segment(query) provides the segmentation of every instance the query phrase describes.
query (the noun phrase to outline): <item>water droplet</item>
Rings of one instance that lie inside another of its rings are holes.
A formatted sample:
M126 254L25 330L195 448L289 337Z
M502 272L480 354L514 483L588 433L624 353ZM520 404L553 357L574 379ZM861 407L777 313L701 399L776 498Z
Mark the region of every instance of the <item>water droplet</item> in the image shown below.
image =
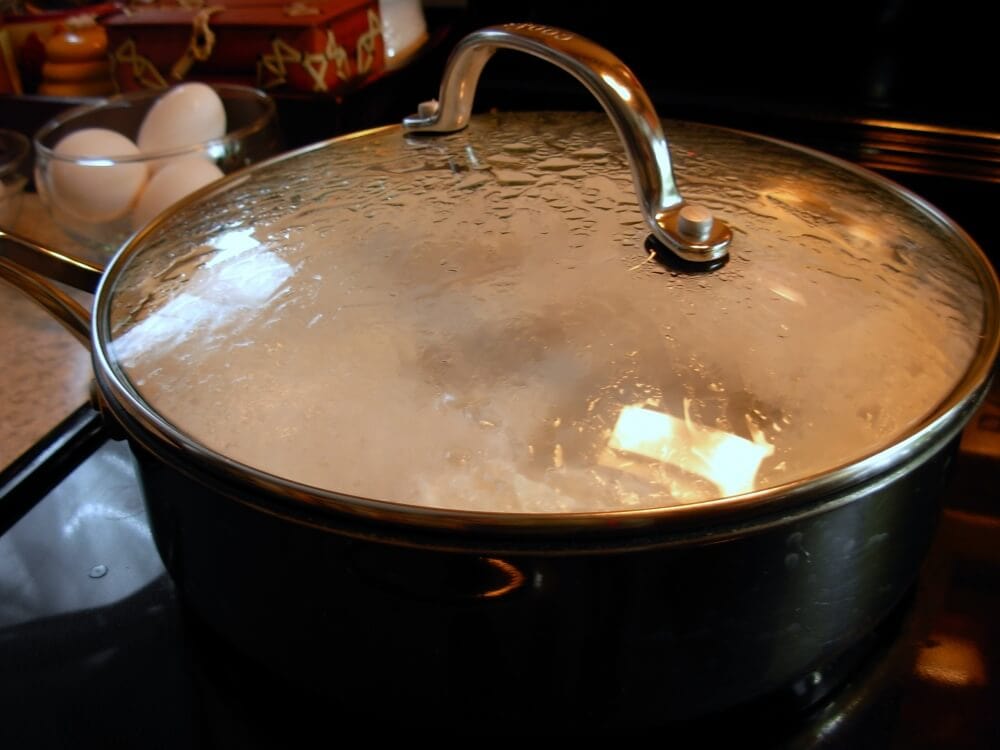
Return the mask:
M521 142L515 142L503 146L504 150L511 152L518 153L530 152L534 150L534 146Z
M92 567L88 573L89 577L95 579L104 577L108 572L108 567L103 564L99 564Z
M486 173L479 172L468 175L456 185L460 189L470 189L478 187L489 182L490 182L490 176Z
M497 181L502 185L526 185L534 183L536 178L528 173L505 169L496 169L495 173Z
M492 155L488 157L488 161L492 164L504 166L519 166L523 160L519 158L501 154L496 155Z
M567 170L580 166L580 162L573 159L556 157L552 157L541 162L535 165L538 169L557 171Z
M573 152L573 155L582 158L589 159L603 157L609 155L608 151L599 147L592 147L578 150Z
M564 457L562 445L557 443L554 448L553 453L553 467L560 470L564 464Z

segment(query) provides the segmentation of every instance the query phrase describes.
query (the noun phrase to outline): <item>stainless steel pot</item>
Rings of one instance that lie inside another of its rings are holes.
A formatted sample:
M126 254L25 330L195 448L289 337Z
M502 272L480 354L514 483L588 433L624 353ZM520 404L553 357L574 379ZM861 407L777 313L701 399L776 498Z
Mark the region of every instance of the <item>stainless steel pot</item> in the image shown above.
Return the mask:
M103 408L134 448L159 550L195 616L271 668L360 709L421 723L604 728L706 716L785 694L805 704L824 691L910 590L933 531L938 497L958 434L986 392L998 346L998 286L990 264L970 239L938 211L888 181L827 156L748 134L681 123L670 124L681 197L659 120L631 72L611 54L564 30L512 23L467 36L448 63L440 97L404 125L340 138L252 167L181 204L127 243L100 278L89 335ZM469 115L478 74L494 51L506 46L565 67L595 93L614 125L587 114ZM16 261L45 272L48 257L6 238ZM6 259L0 268L23 287L42 282ZM86 287L101 271L76 265ZM78 310L71 326L88 329Z

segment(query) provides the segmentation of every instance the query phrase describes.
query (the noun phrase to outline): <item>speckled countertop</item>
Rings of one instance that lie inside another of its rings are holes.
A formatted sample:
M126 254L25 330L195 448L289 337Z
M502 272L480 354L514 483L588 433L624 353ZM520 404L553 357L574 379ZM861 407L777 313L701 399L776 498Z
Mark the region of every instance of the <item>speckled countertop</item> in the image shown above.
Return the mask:
M51 316L21 292L0 280L0 387L3 395L0 407L0 468L5 468L89 398L89 384L92 378L89 352ZM34 194L25 194L13 230L50 248L98 260L95 256L82 248L54 226ZM84 294L78 298L89 306L89 301Z

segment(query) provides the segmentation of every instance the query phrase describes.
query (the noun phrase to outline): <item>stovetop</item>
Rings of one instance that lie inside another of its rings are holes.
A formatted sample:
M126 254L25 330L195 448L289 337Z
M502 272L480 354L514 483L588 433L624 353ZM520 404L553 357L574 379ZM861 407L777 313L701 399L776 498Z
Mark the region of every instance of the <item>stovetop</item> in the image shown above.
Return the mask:
M339 725L381 734L407 730L386 717L373 726L371 718L347 716L293 686L280 684L186 614L155 550L127 444L100 438L95 414L85 407L50 435L22 465L4 474L3 497L24 500L34 491L29 476L69 473L0 536L0 746L44 748L104 746L181 748L278 747ZM844 682L808 713L776 724L750 712L661 728L664 737L739 741L745 746L784 748L995 748L1000 736L1000 604L1000 490L992 480L1000 466L1000 400L995 393L967 429L947 495L936 541L915 589L883 629L875 646Z

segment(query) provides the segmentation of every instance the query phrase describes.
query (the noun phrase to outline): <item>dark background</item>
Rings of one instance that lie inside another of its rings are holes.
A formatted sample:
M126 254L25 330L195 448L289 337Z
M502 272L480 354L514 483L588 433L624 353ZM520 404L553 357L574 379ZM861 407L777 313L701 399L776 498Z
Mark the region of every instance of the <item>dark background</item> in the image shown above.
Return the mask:
M994 95L998 67L996 26L986 20L986 4L964 1L927 3L904 0L860 0L789 2L592 3L471 0L465 21L471 26L513 20L528 20L564 27L606 45L636 72L665 116L695 106L716 110L841 116L884 115L962 127L997 129ZM519 75L524 89L546 92L556 80L546 72L524 62L498 62L500 76Z

